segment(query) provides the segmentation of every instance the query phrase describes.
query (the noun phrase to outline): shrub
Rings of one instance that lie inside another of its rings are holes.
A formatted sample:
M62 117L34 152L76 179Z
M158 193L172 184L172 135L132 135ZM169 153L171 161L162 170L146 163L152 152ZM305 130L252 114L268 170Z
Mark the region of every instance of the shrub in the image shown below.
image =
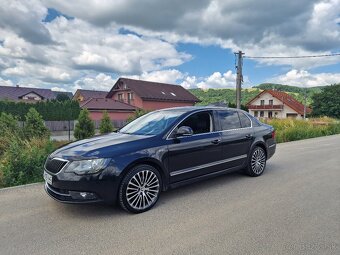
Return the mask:
M107 112L108 111L104 111L103 113L103 117L101 121L99 129L100 129L100 133L102 134L109 133L113 131L113 128L112 123Z
M270 124L275 128L276 132L276 141L280 143L281 142L286 142L316 137L335 134L340 134L340 122L334 119L328 118L319 118L317 119L302 120L288 119L280 119L264 120L264 122Z
M8 146L11 140L12 136L13 135L14 135L20 138L24 135L22 135L22 130L19 128L18 124L17 119L10 114L2 113L0 115L0 157L4 152L5 150Z
M28 112L25 117L26 121L25 122L24 131L25 137L29 138L30 139L34 137L42 137L49 138L50 132L45 126L42 117L34 108L30 108Z
M24 140L17 138L19 137L12 136L11 142L6 150L4 154L1 158L0 165L0 186L5 187L25 184L37 182L43 180L42 176L43 172L43 166L46 159L47 155L51 153L54 149L53 143L47 139L33 138L29 140Z
M83 139L91 137L95 134L95 127L93 122L90 118L89 115L89 111L86 109L82 109L79 115L78 121L75 127L74 134L75 138L78 139Z

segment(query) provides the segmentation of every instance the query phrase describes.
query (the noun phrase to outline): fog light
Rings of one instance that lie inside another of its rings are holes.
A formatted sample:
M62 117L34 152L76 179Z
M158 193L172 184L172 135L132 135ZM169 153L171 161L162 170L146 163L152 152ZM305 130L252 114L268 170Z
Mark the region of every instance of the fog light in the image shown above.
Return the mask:
M71 191L69 192L72 198L76 200L92 200L97 199L97 197L94 193L86 192L81 192Z

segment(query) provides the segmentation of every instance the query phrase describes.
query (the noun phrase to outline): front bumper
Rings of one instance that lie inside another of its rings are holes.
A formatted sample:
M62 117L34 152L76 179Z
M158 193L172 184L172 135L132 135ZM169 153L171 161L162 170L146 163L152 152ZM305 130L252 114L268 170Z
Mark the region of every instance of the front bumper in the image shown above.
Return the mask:
M50 183L45 182L45 190L48 195L54 199L60 202L67 203L94 203L103 202L111 204L115 203L118 189L119 181L118 177L109 175L104 172L92 175L80 176L73 173L66 173L62 171L56 174L52 174L48 171L46 172L53 177Z

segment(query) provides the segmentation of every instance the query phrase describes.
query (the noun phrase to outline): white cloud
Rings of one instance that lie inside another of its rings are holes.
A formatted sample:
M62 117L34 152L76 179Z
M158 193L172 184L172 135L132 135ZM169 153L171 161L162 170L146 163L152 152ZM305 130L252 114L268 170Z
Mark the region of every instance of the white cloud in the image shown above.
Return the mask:
M52 87L51 90L54 91L61 92L65 92L68 91L64 88L56 87Z
M6 80L0 77L0 86L13 86L14 85L12 81L10 80Z
M340 83L340 73L322 73L312 74L305 70L299 70L293 69L285 74L273 78L268 81L270 82L284 84L292 85L302 87L309 87L327 85L333 84Z
M130 78L135 79L139 79L149 81L158 82L163 83L176 84L185 77L185 75L179 71L175 69L172 69L168 70L164 70L148 72L144 72L140 75L127 76Z
M116 79L114 79L109 75L107 75L103 73L99 73L99 74L93 77L89 76L83 77L76 81L74 83L72 90L74 92L78 89L84 89L97 90L108 91L112 88L116 81Z

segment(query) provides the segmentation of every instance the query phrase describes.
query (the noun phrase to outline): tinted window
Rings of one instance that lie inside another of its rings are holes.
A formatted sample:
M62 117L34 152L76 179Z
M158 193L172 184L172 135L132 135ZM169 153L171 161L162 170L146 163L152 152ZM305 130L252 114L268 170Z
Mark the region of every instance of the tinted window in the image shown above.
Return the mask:
M194 134L196 134L207 133L213 131L211 115L207 112L199 112L201 113L197 113L190 116L181 123L178 127L178 128L182 126L188 126L192 128Z
M251 127L251 123L250 119L244 114L245 113L239 112L240 122L241 120L241 126L244 128Z
M222 130L227 130L241 128L240 120L236 111L220 111L219 114L220 121Z

